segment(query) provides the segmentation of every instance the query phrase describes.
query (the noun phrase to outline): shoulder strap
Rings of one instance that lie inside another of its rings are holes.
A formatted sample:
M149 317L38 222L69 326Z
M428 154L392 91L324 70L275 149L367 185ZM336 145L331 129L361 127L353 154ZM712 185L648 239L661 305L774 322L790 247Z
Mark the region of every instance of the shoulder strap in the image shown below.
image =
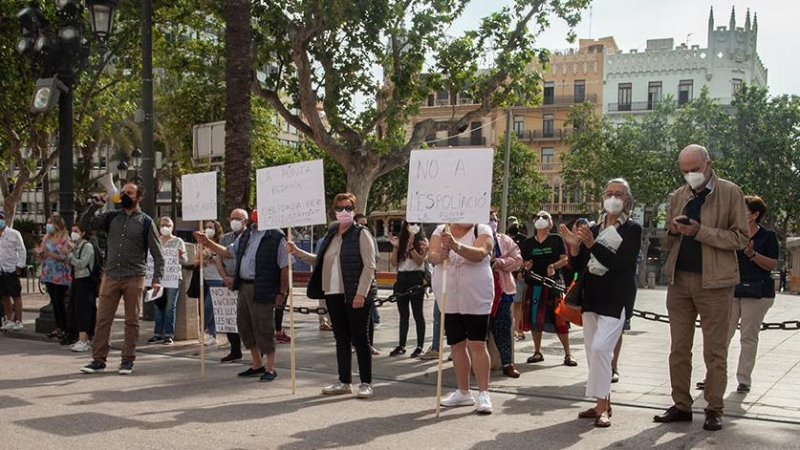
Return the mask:
M152 220L148 214L143 213L145 217L143 221L143 243L145 258L146 258L149 251L149 233L152 226Z
M477 238L478 236L478 226L476 223L473 228L474 237Z

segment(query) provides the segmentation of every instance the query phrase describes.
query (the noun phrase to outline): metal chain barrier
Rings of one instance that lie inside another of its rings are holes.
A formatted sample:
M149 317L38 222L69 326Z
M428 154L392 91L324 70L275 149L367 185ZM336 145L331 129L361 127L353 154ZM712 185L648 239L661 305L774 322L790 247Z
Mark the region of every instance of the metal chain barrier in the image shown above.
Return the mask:
M407 292L400 294L393 294L385 299L375 299L373 303L375 307L380 307L388 303L395 303L400 299L410 296L421 290L427 290L430 286L426 284L411 287ZM311 314L324 315L328 313L327 307L294 307L294 312L307 315ZM284 311L289 311L289 306L285 304L281 306Z
M527 269L522 269L521 272L527 276L537 281L550 288L562 293L567 291L563 284L550 278L540 276ZM761 326L761 330L800 330L800 320L791 320L777 323L770 323L764 322ZM647 320L665 323L669 323L669 319L668 315L664 315L653 312L646 311L642 311L634 309L632 315ZM700 328L700 320L696 319L695 327Z
M792 320L790 321L786 321L775 323L769 323L765 322L761 324L761 330L800 330L800 320ZM651 312L633 309L633 316L639 317L647 320L656 321L664 323L669 323L669 316ZM695 325L698 329L700 326L700 320L697 318Z
M562 283L547 277L543 277L528 270L522 268L521 272L528 277L540 282L544 285L561 293L565 292L566 288ZM426 290L431 286L427 285L419 285L411 288L406 293L400 294L393 294L385 299L378 299L374 300L375 307L381 307L388 303L396 303L398 299L404 298L413 294L420 290ZM762 323L761 330L800 330L800 320L791 320L777 323ZM653 312L634 309L632 315L647 320L665 323L669 323L669 316ZM326 307L294 307L294 312L301 314L311 314L324 315L328 313ZM696 319L695 327L700 328L700 320ZM284 311L289 311L289 306L285 304L283 306Z

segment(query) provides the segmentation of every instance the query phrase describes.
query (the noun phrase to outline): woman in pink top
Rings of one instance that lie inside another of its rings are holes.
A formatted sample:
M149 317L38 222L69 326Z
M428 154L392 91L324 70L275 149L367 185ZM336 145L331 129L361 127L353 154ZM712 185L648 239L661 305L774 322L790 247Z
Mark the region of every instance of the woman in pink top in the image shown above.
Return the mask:
M491 264L495 288L490 323L489 325L499 352L504 375L517 379L521 375L512 362L512 353L511 334L512 320L511 307L516 294L516 284L513 273L521 267L523 261L520 250L512 238L504 234L497 233L498 221L496 211L491 210L489 225L494 234L494 246L491 256Z

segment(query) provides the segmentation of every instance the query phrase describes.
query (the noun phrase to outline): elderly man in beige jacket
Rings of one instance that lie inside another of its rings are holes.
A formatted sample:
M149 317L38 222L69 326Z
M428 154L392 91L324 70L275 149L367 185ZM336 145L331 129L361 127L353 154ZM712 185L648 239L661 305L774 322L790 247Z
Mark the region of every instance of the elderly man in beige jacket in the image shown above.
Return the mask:
M673 404L664 414L653 417L656 422L692 421L691 407L693 400L690 390L692 365L692 349L696 318L699 313L703 338L703 354L706 367L705 396L706 402L704 430L719 430L722 426L723 398L727 377L727 338L730 306L734 288L739 280L736 250L746 247L749 240L747 210L741 189L733 183L717 177L712 168L712 162L706 149L698 145L689 145L679 153L679 167L688 183L672 193L666 216L667 232L662 239L662 246L670 251L665 267L669 283L667 294L667 307L670 319L671 347L669 359Z

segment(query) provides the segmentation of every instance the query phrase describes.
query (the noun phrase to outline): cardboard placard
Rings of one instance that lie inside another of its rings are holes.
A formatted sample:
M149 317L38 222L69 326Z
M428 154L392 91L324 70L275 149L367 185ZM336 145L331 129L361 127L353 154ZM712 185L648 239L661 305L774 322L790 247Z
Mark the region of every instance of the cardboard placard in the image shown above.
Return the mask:
M215 221L218 217L217 194L218 196L217 183L217 172L202 173L182 175L182 219L186 221L200 221L214 219Z
M214 314L214 319L217 333L238 333L237 320L237 307L238 291L232 291L225 287L212 287L210 290Z
M491 203L491 193L493 158L493 148L471 148L470 149L418 150L411 152L409 171L406 218L407 222L430 223L487 223Z
M182 269L180 263L178 248L162 248L162 255L164 259L164 267L161 282L161 286L165 288L178 288ZM147 262L147 266L145 278L145 286L149 287L152 283L152 279L154 271L154 262L151 254L148 251Z
M322 224L327 223L325 203L325 195L323 165L323 160L310 161L260 169L256 171L257 188L258 226L260 230L283 228Z

